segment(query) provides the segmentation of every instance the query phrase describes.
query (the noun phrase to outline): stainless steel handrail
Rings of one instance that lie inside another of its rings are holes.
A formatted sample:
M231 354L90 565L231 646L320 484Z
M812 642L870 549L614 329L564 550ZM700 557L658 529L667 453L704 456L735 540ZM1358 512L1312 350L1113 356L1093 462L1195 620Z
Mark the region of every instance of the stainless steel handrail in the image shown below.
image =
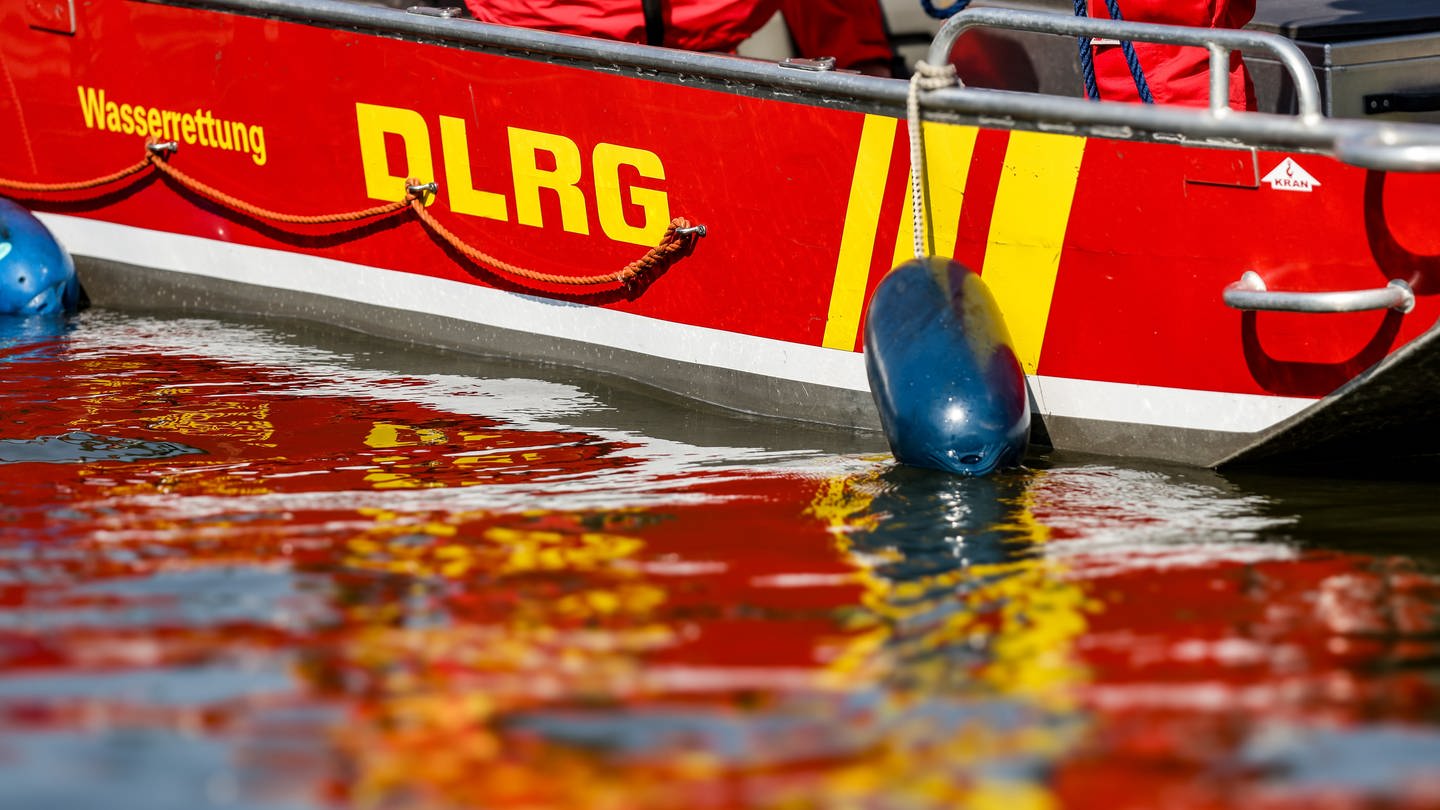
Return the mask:
M1253 271L1245 271L1240 279L1224 288L1222 299L1227 306L1244 311L1272 311L1314 313L1336 313L1369 311L1391 309L1404 313L1412 311L1415 305L1415 296L1409 284L1399 279L1391 280L1385 287L1362 290L1314 292L1269 291L1261 275Z
M927 61L937 65L947 63L955 43L964 32L977 27L994 28L1076 37L1103 38L1205 48L1209 51L1211 77L1209 107L1211 114L1222 115L1229 111L1228 92L1229 56L1231 52L1267 52L1287 68L1295 85L1300 119L1306 123L1317 123L1322 116L1319 86L1310 63L1293 42L1277 34L1245 30L1198 28L1006 9L971 7L951 17L937 33L928 52Z
M263 16L502 53L520 58L562 62L593 70L629 74L651 80L783 98L787 101L904 116L908 83L836 71L797 71L772 62L654 47L481 23L472 20L425 16L340 0L141 0ZM1120 138L1146 137L1203 144L1242 145L1274 150L1322 152L1362 167L1391 171L1440 171L1440 125L1321 118L1238 111L1227 114L1181 106L1090 102L1083 99L1021 92L955 87L923 93L925 113L987 125ZM1089 24L1066 15L1030 13L1061 25ZM967 9L949 22L1000 11L995 9ZM1149 25L1096 20L1106 36L1113 36L1115 25ZM1257 32L1229 32L1247 37L1262 35Z
M1346 163L1384 171L1409 171L1414 165L1440 166L1440 139L1416 137L1413 132L1383 129L1373 132L1356 134L1337 138L1335 145L1336 157Z

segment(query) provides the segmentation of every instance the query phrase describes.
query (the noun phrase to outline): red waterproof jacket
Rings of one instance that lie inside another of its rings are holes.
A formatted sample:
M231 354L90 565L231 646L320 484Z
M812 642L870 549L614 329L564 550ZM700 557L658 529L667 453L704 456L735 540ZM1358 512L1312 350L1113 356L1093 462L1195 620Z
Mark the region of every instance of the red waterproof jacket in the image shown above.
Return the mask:
M698 51L731 51L768 21L782 6L791 32L803 56L835 56L839 67L846 68L864 63L889 60L892 54L877 0L665 0L665 46ZM465 0L473 15L480 21L641 43L647 40L641 0Z
M878 0L782 0L781 11L801 55L810 57L835 56L838 67L844 69L881 65L888 67L895 57Z
M1208 52L1202 48L1188 48L1136 42L1135 47L1147 81L1156 102L1206 107L1209 97ZM1118 0L1122 16L1128 21L1239 29L1248 23L1255 13L1255 0ZM1097 43L1094 47L1097 80L1102 100L1139 101L1138 91L1121 48L1117 44ZM1230 97L1232 109L1253 109L1255 105L1253 85L1239 53L1234 53L1230 62ZM1090 14L1095 17L1110 17L1105 0L1089 0Z
M471 12L480 21L640 43L646 42L645 24L641 0L466 0ZM781 0L669 0L665 5L666 32L664 44L669 47L705 51L730 51L767 21L779 7Z

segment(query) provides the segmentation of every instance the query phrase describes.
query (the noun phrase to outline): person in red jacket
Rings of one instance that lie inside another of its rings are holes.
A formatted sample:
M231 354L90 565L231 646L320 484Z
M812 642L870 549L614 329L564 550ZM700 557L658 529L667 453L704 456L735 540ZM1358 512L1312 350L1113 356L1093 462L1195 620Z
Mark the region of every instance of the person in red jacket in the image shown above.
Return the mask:
M480 21L641 43L658 38L657 44L686 50L731 52L781 9L799 50L806 56L835 56L839 68L886 74L893 56L878 0L660 0L657 4L660 25L651 24L648 28L644 0L465 0L472 14Z
M807 56L835 56L838 68L855 70L872 75L891 76L896 57L878 0L781 0L781 11L799 52Z
M1155 102L1193 106L1207 106L1209 98L1209 56L1205 48L1183 47L1137 42L1134 46ZM1128 21L1238 29L1247 24L1255 13L1255 0L1118 0L1121 16ZM1102 100L1140 101L1136 86L1121 47L1117 44L1097 41L1093 44L1096 78ZM1255 104L1253 84L1239 53L1232 53L1230 61L1230 104L1233 109L1254 110ZM1089 0L1089 10L1092 17L1110 18L1107 0Z

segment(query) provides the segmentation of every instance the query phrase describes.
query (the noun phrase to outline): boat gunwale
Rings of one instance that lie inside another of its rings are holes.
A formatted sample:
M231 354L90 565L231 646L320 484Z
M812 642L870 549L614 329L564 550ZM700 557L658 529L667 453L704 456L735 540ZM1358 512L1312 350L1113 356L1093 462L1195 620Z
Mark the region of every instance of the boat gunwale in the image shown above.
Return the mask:
M766 60L657 47L396 10L342 0L128 0L134 2L262 17L479 51L674 84L816 106L844 109L904 118L908 82L839 71L799 70ZM1205 108L1106 102L1027 92L957 86L924 93L922 102L926 119L991 128L1028 130L1117 140L1152 141L1215 148L1268 149L1329 155L1345 162L1386 170L1440 171L1440 124L1324 118L1304 119L1297 115L1225 110L1218 115ZM1392 150L1399 160L1374 166L1354 158ZM1419 164L1412 162L1416 153L1425 155ZM1346 150L1347 143L1367 148Z

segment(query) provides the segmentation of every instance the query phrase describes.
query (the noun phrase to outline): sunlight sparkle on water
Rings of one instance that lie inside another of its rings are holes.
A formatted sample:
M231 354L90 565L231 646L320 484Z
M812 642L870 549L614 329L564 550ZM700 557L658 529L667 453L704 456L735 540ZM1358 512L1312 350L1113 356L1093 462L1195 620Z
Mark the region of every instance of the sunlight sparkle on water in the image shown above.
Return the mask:
M1440 807L1440 581L1427 530L1439 509L1425 486L1335 485L1035 457L1028 470L969 480L899 468L851 439L675 407L579 375L414 351L350 336L292 335L275 326L88 312L71 324L9 325L0 337L0 414L0 808L674 808L1269 808ZM1352 520L1380 497L1401 502L1413 528Z

